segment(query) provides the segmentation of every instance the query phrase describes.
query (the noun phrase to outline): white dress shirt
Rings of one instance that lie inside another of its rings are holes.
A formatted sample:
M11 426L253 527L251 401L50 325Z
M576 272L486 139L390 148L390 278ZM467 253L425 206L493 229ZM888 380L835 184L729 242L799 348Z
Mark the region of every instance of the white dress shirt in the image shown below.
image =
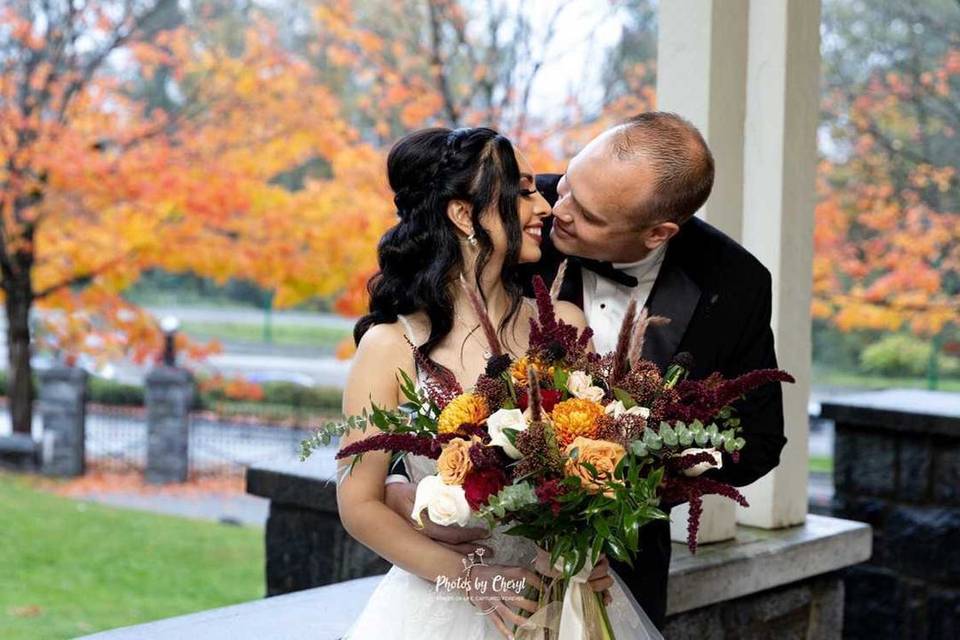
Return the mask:
M586 269L582 270L584 310L588 324L594 329L594 344L598 353L604 354L615 349L621 325L631 298L636 298L638 311L645 306L658 274L666 252L666 244L663 244L640 261L628 264L614 263L613 266L637 278L638 285L632 288L612 281Z

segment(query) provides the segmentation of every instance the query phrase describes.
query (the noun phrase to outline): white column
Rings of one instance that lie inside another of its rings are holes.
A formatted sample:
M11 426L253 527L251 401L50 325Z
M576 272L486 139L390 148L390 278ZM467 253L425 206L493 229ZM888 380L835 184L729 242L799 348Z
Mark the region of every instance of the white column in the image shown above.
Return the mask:
M811 372L811 299L814 207L815 203L816 136L819 113L819 86L820 66L819 43L820 0L754 0L749 10L749 43L744 141L743 226L742 243L769 268L773 281L773 307L772 320L780 366L797 377L796 385L784 385L785 432L788 439L779 467L746 490L751 508L738 510L739 522L769 529L803 523L807 509L808 453L808 403Z
M701 130L713 153L716 165L715 185L711 197L699 215L735 238L740 236L743 205L743 134L747 56L748 0L670 0L659 4L657 106L658 110L678 112ZM736 522L734 504L724 499L708 498L705 503L698 539L704 543L728 539L734 537ZM671 534L675 541L686 540L687 510L685 505L672 512Z

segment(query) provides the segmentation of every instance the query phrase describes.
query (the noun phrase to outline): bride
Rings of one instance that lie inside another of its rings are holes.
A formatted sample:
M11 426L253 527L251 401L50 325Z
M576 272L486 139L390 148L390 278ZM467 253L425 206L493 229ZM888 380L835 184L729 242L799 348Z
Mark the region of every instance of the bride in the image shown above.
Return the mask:
M393 409L403 401L398 381L398 369L418 379L411 344L424 356L451 372L465 388L483 372L488 354L479 322L459 282L463 278L480 292L503 347L516 357L525 353L533 310L531 302L522 297L517 265L540 260L541 225L551 208L536 188L535 176L527 160L502 136L489 128L431 129L417 131L398 141L387 158L387 170L400 221L382 237L378 248L380 271L370 282L370 313L359 321L354 332L358 347L344 394L344 414L356 416L372 405ZM355 640L422 638L468 640L513 636L509 630L525 621L516 610L536 611L536 602L522 597L514 587L517 583L540 587L540 576L532 570L537 548L526 539L485 531L469 533L465 540L488 535L469 564L464 560L468 545L443 545L416 531L413 520L401 517L384 503L384 486L389 470L390 454L368 452L349 474L350 459L342 461L338 497L341 520L349 534L393 564L346 637ZM597 591L609 590L610 614L627 630L640 625L633 601L609 575L605 560L591 575L590 585ZM436 472L434 460L408 455L404 462L413 483ZM556 312L566 322L582 328L586 320L578 307L559 301ZM466 573L472 583L489 585L483 594L477 589L454 592L440 585L462 585ZM341 447L371 434L350 431Z

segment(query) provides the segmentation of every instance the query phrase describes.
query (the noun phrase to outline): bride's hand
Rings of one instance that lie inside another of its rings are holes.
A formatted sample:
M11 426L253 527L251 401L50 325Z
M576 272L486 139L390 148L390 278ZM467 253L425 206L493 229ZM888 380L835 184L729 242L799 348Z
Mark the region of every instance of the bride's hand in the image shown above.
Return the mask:
M430 521L428 514L423 512L422 517L424 525L422 529L418 528L421 533L442 545L463 555L473 553L479 548L485 551L484 557L490 559L494 554L491 548L477 541L489 537L489 533L485 528L479 527L442 526ZM415 502L417 484L410 482L391 483L384 487L384 502L389 508L412 524L410 516Z
M520 596L531 584L538 590L542 589L542 582L537 574L527 568L492 565L473 565L466 575L469 587L466 592L466 596L475 607L490 617L492 622L504 637L509 638L513 637L508 625L523 625L527 620L514 612L511 607L520 608L532 614L538 610L537 602Z
M589 576L588 583L593 591L603 593L604 603L608 605L613 601L609 590L615 582L610 574L609 561L605 555L601 555ZM538 547L534 566L538 573L546 577L555 578L562 574L555 569L550 562L550 553Z

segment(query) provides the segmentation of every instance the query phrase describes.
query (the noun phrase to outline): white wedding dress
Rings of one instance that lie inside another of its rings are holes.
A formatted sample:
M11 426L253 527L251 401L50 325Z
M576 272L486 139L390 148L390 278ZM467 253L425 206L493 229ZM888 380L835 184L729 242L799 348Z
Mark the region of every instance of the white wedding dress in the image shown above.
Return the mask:
M385 575L371 596L365 607L343 640L495 640L503 637L488 617L458 593L435 588L435 584L394 566ZM614 573L615 583L611 590L612 602L607 609L617 640L662 640L662 636ZM531 540L502 533L507 527L498 527L482 543L493 551L493 557L485 560L485 564L533 567L536 548ZM408 475L412 482L419 482L422 478L436 474L436 460L408 454L404 459ZM408 320L400 316L412 344L418 344ZM477 520L468 526L484 526L483 521Z

